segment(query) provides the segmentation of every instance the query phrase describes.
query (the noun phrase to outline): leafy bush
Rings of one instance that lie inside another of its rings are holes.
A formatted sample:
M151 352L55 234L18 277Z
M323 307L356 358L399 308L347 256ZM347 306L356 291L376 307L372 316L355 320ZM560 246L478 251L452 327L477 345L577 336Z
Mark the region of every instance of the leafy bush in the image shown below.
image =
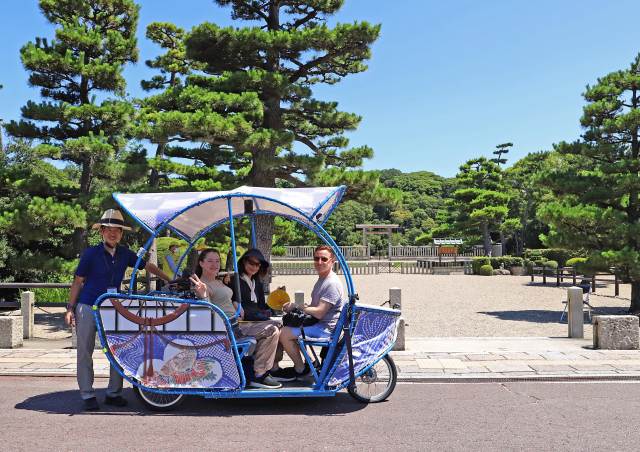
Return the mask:
M570 267L577 267L581 264L585 263L587 260L587 258L579 257L575 257L570 259L569 259L565 262L565 266Z
M480 274L479 272L481 267L485 265L491 265L491 259L488 257L474 257L472 261L472 265L473 273L476 274Z
M36 288L31 290L33 290L36 303L37 304L40 302L52 302L64 304L68 303L69 293L69 289L63 288Z
M525 258L534 261L556 261L560 266L564 266L567 260L574 257L581 257L581 253L573 250L560 249L556 248L550 248L548 249L529 249L525 251Z
M478 275L487 276L491 276L493 273L493 266L492 268L491 264L485 264L480 267L477 273Z
M519 257L512 256L508 256L494 257L490 258L490 263L494 269L499 269L502 264L505 269L510 269L511 267L518 266L523 266L523 259Z
M284 256L286 253L286 248L283 246L273 246L271 251L272 255L277 256Z
M548 260L542 264L545 269L546 274L551 275L555 275L557 271L558 266L558 262L553 260Z

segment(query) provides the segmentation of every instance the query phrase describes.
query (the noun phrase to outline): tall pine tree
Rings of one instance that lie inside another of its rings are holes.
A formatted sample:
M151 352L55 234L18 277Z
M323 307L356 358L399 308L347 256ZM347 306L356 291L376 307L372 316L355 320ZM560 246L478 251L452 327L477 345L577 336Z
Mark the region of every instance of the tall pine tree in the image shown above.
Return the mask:
M181 105L194 111L199 96L220 107L225 121L206 121L202 115L199 122L190 122L191 126L201 126L201 131L191 135L207 143L207 147L197 149L194 153L213 165L227 165L238 181L257 186L273 187L278 183L297 187L312 182L322 170L332 167L343 173L348 169L360 166L363 160L372 156L372 150L366 146L349 149L344 132L356 128L361 118L355 114L338 111L338 103L314 99L312 88L318 83L335 84L345 76L366 70L365 61L371 56L370 47L378 36L380 27L366 23L339 24L332 28L325 21L342 7L344 0L295 0L284 2L277 0L215 0L219 6L231 6L233 19L252 22L254 26L242 28L223 28L211 23L204 23L194 28L186 39L187 56L203 65L204 75L191 75L182 93L194 93L189 102L183 101ZM268 255L270 251L273 223L272 217L259 217L257 228L259 247ZM208 138L202 131L214 131Z
M584 108L581 123L585 130L581 140L573 143L561 143L555 148L566 157L548 171L544 180L552 190L557 199L542 206L537 215L549 224L550 232L543 238L548 245L587 250L593 263L613 265L623 279L631 284L631 297L630 312L640 313L640 55L638 55L629 68L611 73L599 79L594 86L588 86L584 95L587 104Z
M112 163L114 156L123 151L125 144L123 135L132 116L133 109L129 102L119 99L109 99L108 96L124 96L126 83L122 75L123 65L138 60L135 35L138 16L138 6L131 0L39 0L39 6L46 19L55 27L55 39L37 38L20 49L22 62L29 73L29 84L40 89L41 101L29 101L22 109L23 120L9 123L5 128L13 137L37 140L40 144L35 148L40 156L77 166L80 174L76 196L83 211L91 210L91 218L99 214L99 203L92 202L96 178L107 178L115 172ZM73 242L76 253L86 244L86 227L76 227Z

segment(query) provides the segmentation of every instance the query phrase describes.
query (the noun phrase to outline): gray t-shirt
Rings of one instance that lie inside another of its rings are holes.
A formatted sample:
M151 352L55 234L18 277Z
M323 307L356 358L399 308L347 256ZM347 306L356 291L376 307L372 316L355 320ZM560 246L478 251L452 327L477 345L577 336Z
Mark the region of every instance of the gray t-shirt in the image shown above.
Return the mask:
M319 305L320 301L324 301L330 304L331 308L317 324L318 326L324 328L327 332L332 332L336 325L345 301L344 291L339 277L332 271L324 278L319 278L315 284L311 294L311 301L310 306L315 307Z

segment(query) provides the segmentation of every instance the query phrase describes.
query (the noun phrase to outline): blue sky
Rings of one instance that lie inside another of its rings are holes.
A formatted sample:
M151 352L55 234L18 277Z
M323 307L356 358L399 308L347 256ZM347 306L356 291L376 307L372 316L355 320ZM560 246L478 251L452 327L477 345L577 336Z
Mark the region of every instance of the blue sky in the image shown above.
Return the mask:
M398 168L404 171L429 170L445 176L454 176L459 165L469 158L491 154L496 144L511 141L515 145L509 156L511 163L530 152L550 149L554 142L577 139L581 133L579 120L584 102L581 95L586 85L595 83L598 77L628 66L640 50L640 29L634 21L640 11L640 2L633 0L487 0L483 1L463 0L438 1L424 0L346 0L344 7L333 20L340 22L363 20L382 24L381 36L373 48L373 56L367 72L350 76L337 85L316 88L316 96L321 99L338 101L341 109L363 115L363 120L358 130L349 134L352 145L370 145L376 156L365 164L366 169ZM19 61L19 47L36 36L52 37L53 29L40 14L36 0L4 0L0 25L0 54L4 63L0 75L0 119L18 118L20 106L38 93L27 85L27 75ZM141 95L139 81L149 75L143 61L156 55L157 49L144 38L144 29L151 21L171 21L187 29L205 20L230 25L229 10L216 7L211 0L137 0L142 7L139 29L140 62L125 71L131 96Z

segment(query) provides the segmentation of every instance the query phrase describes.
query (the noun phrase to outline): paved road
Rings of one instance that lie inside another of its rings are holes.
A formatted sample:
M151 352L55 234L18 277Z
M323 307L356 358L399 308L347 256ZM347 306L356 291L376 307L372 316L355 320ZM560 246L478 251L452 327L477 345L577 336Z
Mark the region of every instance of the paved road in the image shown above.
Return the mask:
M126 410L111 409L89 414L81 412L74 378L5 377L0 377L0 410L3 424L0 434L2 450L31 450L44 448L58 450L177 450L217 449L222 450L510 450L637 450L640 433L640 383L523 383L445 384L400 384L388 402L366 406L353 401L345 392L328 399L237 400L218 401L199 399L188 400L178 412L166 414L148 414L128 390L126 395L132 403ZM107 384L102 378L97 385Z

